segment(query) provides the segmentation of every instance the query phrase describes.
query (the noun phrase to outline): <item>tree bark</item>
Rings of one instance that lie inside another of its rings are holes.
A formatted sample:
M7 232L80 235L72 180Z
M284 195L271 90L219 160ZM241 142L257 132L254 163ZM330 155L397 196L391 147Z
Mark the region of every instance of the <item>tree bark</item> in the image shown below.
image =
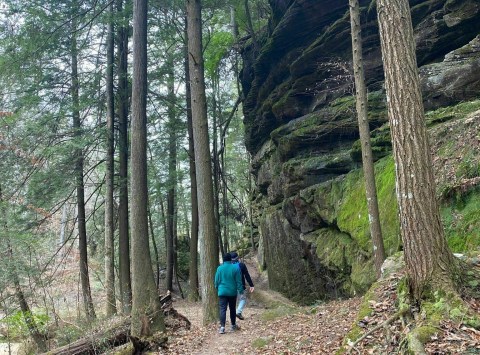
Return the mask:
M175 109L174 76L174 67L173 59L171 54L167 54L167 61L168 71L167 76L168 106L168 123L169 147L168 174L167 210L167 267L166 284L167 290L173 291L174 256L175 252L174 247L175 233L176 229L174 225L176 221L175 215L176 207L176 194L177 174L176 170L177 160L177 149L176 132L177 126Z
M220 160L218 152L218 132L217 125L218 127L217 118L217 105L216 94L218 90L218 76L212 78L212 112L213 112L212 116L213 120L212 125L212 138L213 142L212 146L213 160L213 184L214 208L214 212L216 224L216 235L218 235L218 244L220 249L221 255L225 254L223 239L221 233L222 231L220 223Z
M381 268L385 258L385 254L382 234L380 221L375 178L374 166L370 141L370 133L367 110L367 95L364 74L360 17L359 0L349 0L350 10L353 64L355 80L356 98L356 107L359 129L362 152L362 160L365 182L370 231L372 237L374 260L377 278L381 277Z
M253 27L253 24L251 16L251 12L249 6L249 0L244 0L244 5L247 22L248 32L249 30L252 39L252 43L253 43L255 49L257 49L259 48L257 40L255 31Z
M128 16L124 14L124 0L117 0L117 11L120 16L122 22L118 27L117 36L118 50L117 48L118 72L118 120L119 134L118 138L119 158L119 204L118 217L119 239L119 277L120 299L122 306L122 313L129 314L131 310L132 297L131 284L130 259L129 221L128 190L128 126L129 96L128 73L128 24Z
M188 43L190 78L193 129L197 183L198 199L200 254L200 265L202 285L203 315L203 323L207 324L218 319L217 306L217 297L213 283L218 261L218 240L216 236L216 223L212 208L214 202L213 198L212 169L209 147L208 127L202 45L201 12L201 0L187 0L188 36Z
M107 102L107 139L106 174L105 219L105 284L107 300L106 311L107 317L110 317L117 313L115 293L114 260L114 227L113 204L114 168L114 97L113 76L114 48L114 27L113 23L114 9L113 2L110 6L111 19L108 28L107 51L106 96Z
M160 262L157 244L156 242L152 219L151 210L149 207L148 212L148 218L150 229L150 235L154 252L155 264L156 272L154 273L155 275L155 282L157 289L159 288L160 276Z
M447 244L440 218L438 202L436 196L430 149L425 124L424 111L415 53L415 44L408 0L378 0L377 4L387 97L387 105L393 145L393 152L396 169L396 189L399 208L400 226L408 275L413 298L420 300L428 288L455 290L455 278L459 272L457 263Z
M165 327L151 263L148 235L148 215L147 162L147 119L146 115L147 79L147 0L134 0L133 46L133 74L132 107L131 176L132 207L131 212L132 234L132 325L131 330L133 336L147 336L157 331L164 331ZM149 313L153 315L151 320L147 320Z
M185 69L186 95L186 107L188 134L189 150L189 172L191 184L191 235L190 242L189 279L189 284L190 288L189 297L190 301L195 301L199 300L198 263L198 204L195 159L195 152L193 139L192 111L191 104L190 78L189 67L189 58L187 45L188 41L187 25L187 19L185 19L185 61L184 59Z
M83 148L77 148L75 154L76 157L75 166L76 190L77 194L77 219L79 239L80 267L80 273L84 308L87 318L91 320L96 318L91 293L89 278L87 247L85 203L83 174L84 168ZM72 110L74 137L78 146L82 137L82 132L80 115L78 61L78 55L76 35L76 17L72 21L71 56L71 84ZM75 0L73 7L75 11L79 8Z
M248 214L250 230L250 237L251 241L252 249L255 252L257 249L255 245L254 231L253 214L253 203L254 197L253 182L253 178L252 174L248 174L248 183L249 189L248 194L249 198L248 202L249 206L249 212ZM251 157L250 155L248 156L249 162L248 162L249 167L251 164Z

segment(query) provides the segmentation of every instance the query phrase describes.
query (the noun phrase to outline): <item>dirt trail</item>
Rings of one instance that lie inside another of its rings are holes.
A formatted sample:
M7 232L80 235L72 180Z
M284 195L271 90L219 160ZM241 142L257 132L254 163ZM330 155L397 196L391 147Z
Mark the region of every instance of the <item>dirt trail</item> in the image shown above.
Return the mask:
M251 260L245 260L255 285L255 292L249 295L249 300L244 311L245 320L236 320L242 329L234 332L230 331L230 322L227 315L226 334L221 335L217 333L219 328L217 324L204 328L201 323L202 319L201 305L180 301L176 302L174 306L178 311L188 317L192 323L192 329L188 331L182 331L170 337L169 346L166 352L170 354L196 354L200 355L231 354L328 354L339 348L343 336L347 333L355 317L360 302L358 298L348 300L331 302L312 307L299 307L281 295L268 289L265 276L258 273L256 266Z

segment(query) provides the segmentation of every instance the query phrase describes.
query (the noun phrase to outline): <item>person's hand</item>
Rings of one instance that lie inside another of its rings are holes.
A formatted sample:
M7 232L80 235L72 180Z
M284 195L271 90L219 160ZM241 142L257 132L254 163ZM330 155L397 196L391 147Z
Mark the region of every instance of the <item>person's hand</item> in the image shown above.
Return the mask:
M249 291L251 294L254 290L254 287L249 287Z

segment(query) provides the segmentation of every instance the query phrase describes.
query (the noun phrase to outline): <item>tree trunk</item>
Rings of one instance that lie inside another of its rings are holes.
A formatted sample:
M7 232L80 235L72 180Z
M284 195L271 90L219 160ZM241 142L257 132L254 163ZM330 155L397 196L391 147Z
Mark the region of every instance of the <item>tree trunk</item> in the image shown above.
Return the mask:
M174 76L174 67L173 59L171 54L167 54L167 61L168 71L167 76L168 106L168 119L169 149L168 174L167 210L167 267L166 284L167 290L173 291L174 256L175 250L174 251L175 228L174 224L176 220L175 216L176 206L176 195L177 174L176 170L177 160L177 151L176 132L177 126L175 109L174 104L175 97Z
M77 148L75 154L76 158L75 167L76 186L77 198L77 217L79 240L80 266L80 272L83 300L85 313L88 319L96 319L91 293L89 278L87 247L86 220L85 208L84 185L83 177L84 163L83 148ZM72 113L73 121L74 139L78 141L76 143L78 147L82 138L80 113L79 108L79 81L78 72L76 30L77 31L75 17L72 21L71 56L71 77ZM74 2L73 8L78 9L76 2Z
M234 40L238 40L237 39L239 35L238 27L236 19L236 11L234 6L231 6L230 9L230 22L231 32L233 36Z
M252 179L253 181L253 177L251 173L248 176L248 183L249 189L248 194L249 198L248 202L249 206L249 216L250 236L252 249L255 253L256 250L254 234L253 212L253 202L254 198L253 197L254 193ZM249 167L251 164L251 158L250 154L248 158L249 160Z
M122 23L118 26L117 39L118 50L117 54L118 66L118 120L119 134L118 138L119 158L119 204L118 217L119 239L119 277L120 299L122 306L122 311L125 315L130 313L132 300L130 262L130 253L128 199L128 108L129 95L128 76L128 24L128 16L124 14L123 0L117 0L117 11L121 18Z
M362 159L365 182L368 213L369 213L369 223L373 244L373 252L377 278L381 277L381 268L385 258L385 254L380 222L373 160L370 142L370 133L367 110L367 95L364 75L362 45L359 3L358 0L349 0L350 9L353 64L355 80L356 98L356 107L362 151Z
M167 218L165 212L164 200L163 199L161 195L162 194L159 194L160 214L161 219L162 223L163 231L165 238L165 251L167 248L167 233L168 235L167 228Z
M424 111L415 53L415 44L408 0L378 0L377 4L387 97L387 103L393 146L393 151L396 168L396 185L400 219L400 226L408 275L413 298L420 300L427 288L454 290L456 285L454 281L459 271L456 261L446 242L440 218L438 202L436 196L430 149L425 124Z
M116 305L115 290L114 265L114 227L113 204L114 168L114 98L113 75L114 49L113 19L114 13L113 2L110 6L111 19L108 28L107 51L106 95L107 97L107 136L106 176L105 219L105 284L107 300L106 313L108 318L117 313Z
M2 240L6 241L7 253L10 263L9 262L11 268L10 273L14 283L15 295L18 301L25 323L30 334L37 346L39 350L43 352L47 351L46 338L39 330L34 318L33 314L30 309L20 284L19 276L17 270L9 237L7 221L7 212L4 203L1 185L0 186L0 219L3 231L6 234L0 236ZM5 270L2 271L7 275L10 274Z
M216 235L218 235L218 244L220 248L221 255L225 254L224 246L221 233L220 216L220 169L219 165L218 142L217 104L216 95L218 88L218 76L212 79L213 84L212 85L212 112L213 112L212 116L213 120L212 125L212 135L213 145L212 149L213 153L213 183L214 209L214 213L216 224Z
M155 275L155 282L157 289L159 288L160 276L160 263L158 249L157 244L155 238L153 224L152 219L151 210L149 207L148 212L148 217L150 228L150 234L152 242L154 253L156 272L154 273Z
M259 48L258 43L256 38L256 34L253 27L253 21L252 23L251 12L249 6L249 0L244 0L244 5L247 22L248 32L249 30L252 39L252 43L253 43L255 49L257 49Z
M155 284L150 255L148 235L148 215L147 162L147 119L146 115L147 83L147 0L134 0L133 46L133 77L132 100L131 179L132 205L131 212L132 236L132 336L147 336L157 331L164 331L165 327L157 290ZM148 319L148 314L153 314L152 319Z
M207 111L206 103L202 43L201 14L201 5L200 0L187 0L188 36L188 43L192 113L193 131L194 141L198 199L200 254L200 263L202 286L203 314L203 323L207 324L218 319L217 307L217 297L213 283L218 261L218 239L215 234L216 223L212 208L214 202L213 197L213 188L211 171L212 167L209 146Z
M219 154L221 161L220 180L222 183L223 188L222 192L223 200L222 198L223 211L224 227L223 238L224 246L223 250L227 253L230 249L229 240L229 232L228 217L229 213L228 206L228 189L226 175L225 153L226 151L225 137L221 137L223 143L222 144L221 154Z
M185 35L186 41L185 48L185 68L187 123L188 129L189 153L189 170L191 185L191 219L192 223L191 228L189 269L189 283L190 287L189 298L192 301L197 301L199 297L198 266L198 209L197 188L195 160L195 152L193 138L192 111L191 106L190 76L189 71L189 58L187 45L188 39L187 26L187 19L185 19Z

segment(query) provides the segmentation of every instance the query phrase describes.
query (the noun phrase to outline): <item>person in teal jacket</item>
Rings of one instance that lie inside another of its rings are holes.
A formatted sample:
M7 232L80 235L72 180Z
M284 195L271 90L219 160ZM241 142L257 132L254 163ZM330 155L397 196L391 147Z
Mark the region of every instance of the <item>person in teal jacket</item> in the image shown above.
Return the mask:
M219 334L225 334L225 328L227 305L230 311L231 329L233 331L240 329L236 324L236 308L237 293L241 295L244 291L241 275L241 272L237 265L232 264L231 259L231 255L228 253L223 256L223 263L217 269L215 276L215 281L214 283L218 293L219 301L220 327Z

